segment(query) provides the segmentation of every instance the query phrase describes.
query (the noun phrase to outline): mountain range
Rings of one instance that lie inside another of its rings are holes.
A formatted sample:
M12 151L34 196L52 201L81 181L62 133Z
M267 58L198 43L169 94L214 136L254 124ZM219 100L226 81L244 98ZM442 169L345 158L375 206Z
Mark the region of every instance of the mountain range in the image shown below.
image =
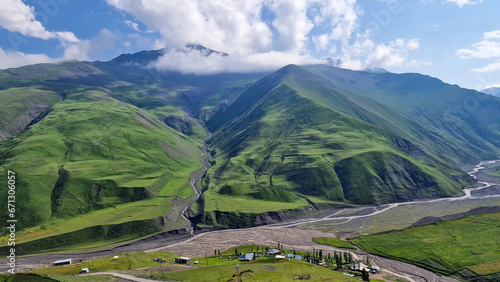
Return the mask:
M41 64L0 71L0 171L16 171L18 191L16 195L22 253L34 253L48 249L87 248L136 239L154 233L185 228L182 209L197 198L190 185L190 179L202 166L205 144L211 157L210 168L199 181L203 194L185 213L199 225L238 227L265 223L265 214L281 218L339 206L377 204L462 195L462 189L476 182L461 167L498 156L500 145L500 98L445 83L435 78L419 74L396 74L379 71L352 71L325 65L286 66L274 72L260 73L226 73L204 76L157 71L147 66L162 55L162 49L122 55L108 62L88 62L72 61L56 64ZM207 55L218 52L193 44L186 49L201 51ZM1 198L7 202L4 186Z
M495 96L500 97L500 87L496 86L492 86L481 90L481 92L487 94Z

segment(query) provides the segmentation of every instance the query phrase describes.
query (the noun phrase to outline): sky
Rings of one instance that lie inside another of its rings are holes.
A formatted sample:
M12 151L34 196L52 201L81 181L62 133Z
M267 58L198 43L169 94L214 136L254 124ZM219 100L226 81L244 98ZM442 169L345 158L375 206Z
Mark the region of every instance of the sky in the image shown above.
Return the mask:
M436 77L448 83L479 90L491 86L500 86L500 23L496 20L500 6L499 0L233 0L18 0L1 0L0 19L0 69L39 63L58 62L66 60L107 61L123 53L133 53L138 51L165 48L164 55L149 66L161 70L172 70L203 75L222 72L272 71L288 64L305 64L324 63L326 58L334 58L340 67L356 70L382 68L395 73L416 72ZM200 51L186 50L186 44L199 44L211 49L228 53L225 57L215 53L209 56Z

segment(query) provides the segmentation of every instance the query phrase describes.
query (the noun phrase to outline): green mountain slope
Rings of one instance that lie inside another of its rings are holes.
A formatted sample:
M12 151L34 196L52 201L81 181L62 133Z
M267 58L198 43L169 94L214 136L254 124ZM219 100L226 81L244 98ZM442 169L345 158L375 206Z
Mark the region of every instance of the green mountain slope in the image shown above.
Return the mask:
M112 225L132 221L164 218L164 222L158 226L158 231L164 227L175 223L176 217L166 218L173 200L187 198L193 194L188 181L191 174L200 168L203 155L200 149L201 144L161 123L153 115L115 99L104 91L89 90L67 95L66 99L52 106L48 114L40 121L21 133L2 142L0 146L0 163L3 175L7 169L16 172L18 188L16 198L18 228L39 227L18 236L25 242L32 238L46 237L99 225ZM7 193L2 193L2 199L6 201ZM2 219L8 216L3 212Z
M424 148L432 154L455 164L468 164L475 163L482 159L493 158L499 154L500 129L498 123L500 119L500 99L474 91L447 84L435 78L419 74L402 74L358 72L321 65L307 67L307 69L327 79L340 89L349 93L366 97L398 110L414 123L418 124L423 130L414 131L412 136L404 137Z
M361 111L360 106L342 97L330 87L325 86L326 81L296 66L288 66L257 82L238 98L229 108L216 114L207 124L210 130L217 130L209 142L214 154L216 163L207 174L211 185L205 196L208 201L218 202L219 209L233 197L243 197L249 200L248 205L255 199L273 202L293 202L300 197L317 197L332 201L348 201L361 204L400 201L431 197L459 195L463 187L472 181L464 173L430 157L432 163L411 156L394 144L392 134L384 129L351 117L338 111L336 107L349 108L354 111ZM221 126L223 120L229 121Z

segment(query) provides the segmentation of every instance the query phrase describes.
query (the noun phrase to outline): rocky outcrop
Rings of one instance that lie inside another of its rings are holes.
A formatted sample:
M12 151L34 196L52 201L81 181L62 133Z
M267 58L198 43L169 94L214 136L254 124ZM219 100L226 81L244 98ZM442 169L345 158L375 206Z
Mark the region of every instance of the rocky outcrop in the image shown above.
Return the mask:
M50 108L50 104L38 104L29 106L25 113L19 116L7 126L4 128L0 128L0 141L1 141L11 136L15 135L23 130L28 126L32 125L42 118L46 115L47 111Z

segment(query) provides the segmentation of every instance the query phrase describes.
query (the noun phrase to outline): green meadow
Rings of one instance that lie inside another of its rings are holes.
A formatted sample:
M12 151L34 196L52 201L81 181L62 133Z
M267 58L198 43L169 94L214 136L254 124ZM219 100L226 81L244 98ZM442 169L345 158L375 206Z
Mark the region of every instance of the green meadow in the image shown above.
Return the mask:
M336 247L350 249L355 250L357 249L350 244L344 241L339 238L319 237L315 237L311 239L316 243L320 244L329 245Z
M496 275L497 279L500 273L500 247L498 234L500 234L500 213L469 216L456 220L440 222L438 223L384 234L368 236L362 236L351 241L356 246L370 253L408 262L418 265L444 275L485 276Z

